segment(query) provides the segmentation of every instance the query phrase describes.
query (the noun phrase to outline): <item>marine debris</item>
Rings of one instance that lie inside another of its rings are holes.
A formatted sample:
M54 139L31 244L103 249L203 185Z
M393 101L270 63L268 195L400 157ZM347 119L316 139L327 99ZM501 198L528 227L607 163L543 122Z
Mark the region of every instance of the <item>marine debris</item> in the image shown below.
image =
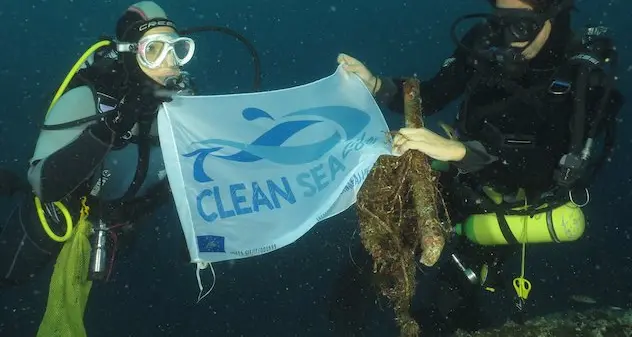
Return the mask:
M432 171L428 157L417 151L409 151L400 157L390 156L382 156L377 161L358 194L357 209L360 222L360 234L363 244L373 258L373 272L379 275L381 294L385 296L392 305L402 337L418 337L420 332L419 326L409 313L416 286L416 257L423 265L432 266L437 262L445 244L447 230L443 226L438 216L442 213L447 217L444 204L438 190L438 173ZM404 85L405 122L407 127L416 128L423 127L419 83L418 79L408 79Z

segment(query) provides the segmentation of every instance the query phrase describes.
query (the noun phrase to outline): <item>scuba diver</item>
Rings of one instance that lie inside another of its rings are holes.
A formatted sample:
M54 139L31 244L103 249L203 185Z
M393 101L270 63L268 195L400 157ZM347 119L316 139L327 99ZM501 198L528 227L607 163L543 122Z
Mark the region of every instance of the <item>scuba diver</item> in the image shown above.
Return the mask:
M434 77L419 84L423 115L431 116L462 95L464 99L452 126L442 125L449 137L444 137L425 128L402 128L393 138L394 151L400 153L413 149L424 153L432 160L450 164L440 175L441 193L446 202L451 222L455 226L450 243L454 253L444 252L440 264L434 308L418 315L425 335L432 332L427 329L433 327L441 335L448 335L458 328L473 331L485 326L478 298L483 289L493 290L506 284L502 271L504 261L521 246L531 242L516 234L521 232L537 242L562 242L575 240L583 233L584 221L580 208L589 202L588 188L593 178L614 148L616 117L624 102L623 96L615 87L616 49L608 35L608 27L588 27L578 34L571 30L571 12L574 7L574 0L491 0L492 13L472 14L457 19L452 26L451 36L457 47ZM378 103L396 112L403 112L403 79L374 76L359 60L341 53L337 61L349 72L357 74L372 92ZM576 233L568 233L561 229L565 216L577 218ZM462 22L483 19L475 24L460 39L456 34ZM516 296L516 314L523 313L527 291ZM522 278L519 285L523 290L527 288Z
M17 208L17 214L2 230L0 269L3 283L18 284L27 280L39 269L50 262L60 252L63 233L67 233L71 228L61 207L73 215L79 214L81 196L91 196L89 204L96 206L99 223L112 228L111 233L133 230L132 224L149 212L169 200L170 194L157 138L156 117L159 106L167 97L155 96L156 92L170 85L184 87L188 78L180 68L192 59L196 43L190 38L179 36L174 23L156 3L145 1L130 6L117 22L115 47L99 48L72 78L66 89L49 111L38 139L28 172L30 187L24 194L35 193L35 203L30 196ZM105 230L99 230L95 236L104 241ZM105 270L94 270L94 277L103 277Z
M117 21L115 39L106 38L92 46L76 64L58 91L46 115L28 171L28 184L6 170L0 173L0 190L5 195L20 194L25 201L18 205L7 222L0 229L0 285L19 285L35 276L37 271L53 260L72 233L73 222L86 207L90 207L90 221L94 224L90 265L90 280L108 279L116 247L117 237L132 238L135 224L171 199L157 132L157 112L162 103L170 101L173 95L193 95L195 91L190 75L182 69L194 56L196 42L185 34L203 31L217 31L236 37L250 49L255 65L255 90L260 80L259 60L252 45L239 34L227 28L209 26L180 31L159 5L151 1L141 1L130 6Z

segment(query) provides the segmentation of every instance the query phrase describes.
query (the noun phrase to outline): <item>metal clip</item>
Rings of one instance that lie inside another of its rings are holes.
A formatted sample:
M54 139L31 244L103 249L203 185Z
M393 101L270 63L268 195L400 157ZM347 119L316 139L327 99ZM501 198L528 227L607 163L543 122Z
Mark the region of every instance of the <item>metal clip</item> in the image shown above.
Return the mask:
M569 93L572 87L570 83L563 81L558 80L554 80L550 85L548 89L549 93L553 94L554 95L565 95Z
M92 245L92 251L90 265L90 271L89 275L91 280L100 280L104 279L106 275L107 261L107 246L106 234L108 230L107 225L101 220L99 220L99 226L96 228Z
M451 256L453 260L456 264L457 266L465 275L472 284L477 284L478 282L478 278L476 274L470 269L465 267L454 253Z

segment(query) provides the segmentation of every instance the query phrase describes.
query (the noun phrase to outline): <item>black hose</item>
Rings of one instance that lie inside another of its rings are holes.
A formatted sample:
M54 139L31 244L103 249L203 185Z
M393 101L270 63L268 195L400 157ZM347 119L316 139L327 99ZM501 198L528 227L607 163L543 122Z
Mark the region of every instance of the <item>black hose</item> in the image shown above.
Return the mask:
M87 123L98 120L104 119L110 114L117 112L117 110L115 109L107 112L95 115L82 118L68 122L50 125L45 124L40 128L43 130L60 130L67 129L81 125Z
M574 99L574 111L573 122L570 146L570 152L578 154L582 149L585 135L586 113L586 100L589 71L587 67L580 67L578 72L576 86L577 90Z
M190 28L179 31L180 35L189 35L195 33L201 32L212 31L223 33L234 37L245 45L248 49L252 57L255 72L254 77L254 88L257 92L261 87L261 65L259 56L253 44L241 34L231 29L226 27L216 26L208 25L210 26L205 26Z

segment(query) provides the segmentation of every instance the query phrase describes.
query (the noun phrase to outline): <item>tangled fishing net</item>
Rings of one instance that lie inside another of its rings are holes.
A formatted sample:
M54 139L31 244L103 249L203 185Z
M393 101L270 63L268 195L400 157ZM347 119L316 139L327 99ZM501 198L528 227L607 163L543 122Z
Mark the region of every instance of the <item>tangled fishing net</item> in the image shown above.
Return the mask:
M444 246L447 232L439 218L440 212L446 211L438 190L438 175L432 171L427 156L417 151L408 151L400 157L384 156L379 158L363 185L358 195L357 210L360 221L360 233L363 244L373 258L374 273L379 273L380 279L387 280L379 285L381 292L393 306L402 337L418 337L420 330L419 326L409 313L416 286L416 258L425 266L432 266L437 262ZM408 79L404 86L404 95L406 127L423 127L419 92L419 82L415 79Z

